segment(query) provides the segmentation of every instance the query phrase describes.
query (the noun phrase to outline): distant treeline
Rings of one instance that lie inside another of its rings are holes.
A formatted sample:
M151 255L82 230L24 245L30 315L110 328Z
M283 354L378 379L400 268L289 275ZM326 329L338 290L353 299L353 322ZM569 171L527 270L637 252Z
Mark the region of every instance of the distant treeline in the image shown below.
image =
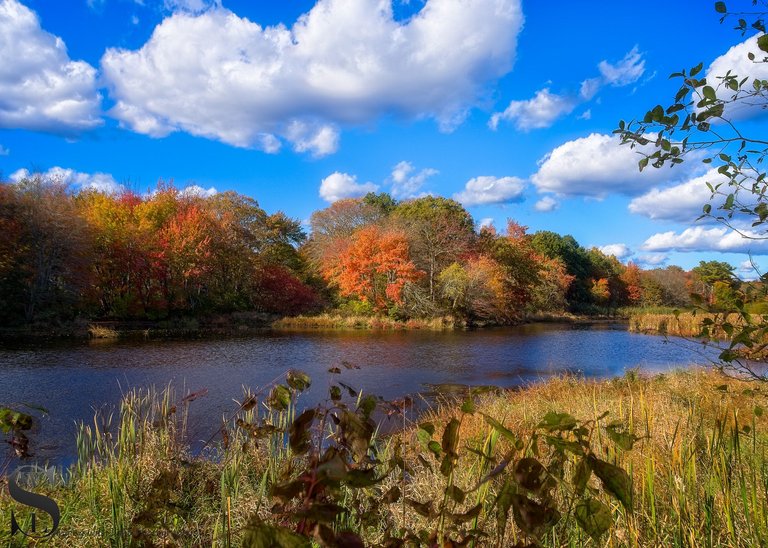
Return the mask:
M471 321L510 323L527 313L569 311L589 313L624 306L691 306L690 292L702 293L714 305L740 298L739 285L729 264L707 262L688 273L677 267L648 270L624 264L594 248L585 250L574 238L543 230L529 235L526 228L510 220L504 235L491 228L476 229L473 218L458 202L436 196L396 202L388 194L371 194L359 199L344 199L312 214L309 238L299 222L280 212L268 215L254 199L230 191L203 197L161 182L153 193L141 195L128 191L114 195L86 189L75 192L56 181L34 176L19 182L0 185L0 320L4 326L69 322L76 319L151 320L250 311L287 315L333 310L351 314L385 314L395 319L424 318L451 315Z

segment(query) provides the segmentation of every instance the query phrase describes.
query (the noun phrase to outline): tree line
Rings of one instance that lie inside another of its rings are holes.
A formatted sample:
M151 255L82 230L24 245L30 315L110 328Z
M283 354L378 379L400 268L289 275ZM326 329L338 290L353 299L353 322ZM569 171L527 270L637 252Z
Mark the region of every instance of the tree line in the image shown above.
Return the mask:
M309 237L300 223L280 212L268 215L254 199L231 191L203 197L161 182L152 193L142 195L129 191L113 194L90 190L75 191L60 182L36 175L18 182L0 184L0 320L4 326L89 320L150 320L249 311L286 315L334 310L350 314L385 314L397 319L426 318L449 314L472 322L511 323L530 313L567 311L593 313L625 306L691 306L690 293L703 294L715 306L740 298L740 285L728 263L706 262L688 273L677 266L645 270L632 263L627 265L595 248L585 249L572 236L546 231L532 233L511 219L502 235L489 226L477 230L472 216L455 200L430 196L398 202L387 194L369 194L362 198L340 200L311 215Z

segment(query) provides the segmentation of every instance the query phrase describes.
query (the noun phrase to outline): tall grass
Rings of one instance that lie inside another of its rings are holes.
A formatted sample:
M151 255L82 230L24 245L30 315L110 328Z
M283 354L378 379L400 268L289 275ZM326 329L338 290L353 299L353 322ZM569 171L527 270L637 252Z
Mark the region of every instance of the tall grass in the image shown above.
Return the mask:
M597 494L599 482L593 477L587 489L609 506L615 525L599 543L588 537L568 513L540 542L545 546L768 546L768 431L764 411L767 389L706 371L689 371L646 378L635 374L609 381L591 381L564 376L514 392L481 396L477 409L495 418L527 444L516 451L521 456L543 455L544 437L532 436L541 417L551 411L569 413L581 421L596 420L608 412L607 419L625 423L635 442L630 451L610 443L608 430L596 427L591 436L596 455L629 471L634 493L633 513L625 513L614 499ZM134 545L237 546L252 515L275 524L271 486L294 462L283 431L257 440L237 424L255 424L258 417L276 426L289 426L296 414L293 405L278 414L259 405L241 406L238 412L222 419L222 429L216 443L197 454L190 449L185 430L190 399L178 399L170 387L163 390L135 390L126 394L115 416L100 416L81 426L77 441L79 456L65 483L48 486L46 491L62 508L61 530L47 543L52 546L130 546ZM496 499L501 486L492 480L471 492L463 506L445 499L445 479L416 440L416 427L405 421L405 429L387 437L377 436L378 458L383 464L400 451L405 465L401 473L392 474L380 485L342 492L344 505L361 509L360 515L376 518L365 522L354 514L339 518L338 528L353 528L372 546L383 542L388 532L429 526L430 518L419 515L404 500L442 501L457 513L477 503ZM461 418L458 463L449 479L467 492L494 469L510 450L510 443L477 412ZM525 539L510 515L505 533L474 542L475 546L510 546ZM494 506L488 504L470 523L477 529L500 531ZM422 417L439 427L457 415L453 406L445 406ZM380 499L395 486L404 493L401 502L383 505ZM8 523L10 502L4 489L0 497L0 523ZM551 492L557 500L567 500L573 488L562 482ZM20 539L8 539L8 530L0 527L0 543L17 546L27 545ZM254 394L245 392L243 402L255 401Z
M392 319L388 317L380 316L346 315L325 313L320 315L287 317L279 319L272 323L272 327L276 329L353 329L386 330L418 329L431 330L447 330L465 327L465 323L455 318L448 316L434 318L402 320Z
M714 314L700 313L694 314L689 312L676 314L671 313L650 313L645 312L632 314L629 319L629 329L634 332L655 333L686 337L696 337L700 335L706 320L712 320L716 318ZM726 315L718 314L717 319L722 322L727 321L736 326L743 324L743 319L736 313ZM726 337L724 332L713 327L710 331L710 337L715 339Z

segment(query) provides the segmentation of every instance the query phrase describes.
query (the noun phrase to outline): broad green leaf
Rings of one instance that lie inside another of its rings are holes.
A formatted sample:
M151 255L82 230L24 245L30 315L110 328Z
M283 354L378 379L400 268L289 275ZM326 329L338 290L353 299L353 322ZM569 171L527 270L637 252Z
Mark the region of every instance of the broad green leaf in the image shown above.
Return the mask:
M271 391L266 402L271 408L280 411L287 410L290 405L291 399L291 394L288 388L282 385L276 385Z
M591 537L598 543L602 535L608 531L613 523L613 518L610 510L605 504L598 500L590 497L589 499L580 501L576 506L574 510L574 515L579 526Z
M596 476L600 479L605 490L621 502L624 507L628 512L632 512L632 481L626 471L621 468L590 455L589 459L591 467Z
M588 459L586 457L579 460L574 469L572 481L575 492L580 495L584 492L591 476L592 472Z
M764 34L760 36L759 36L757 40L757 44L760 50L765 51L763 52L768 52L768 34Z
M482 414L488 424L493 428L500 434L506 438L516 447L521 446L521 443L514 434L495 419L484 413Z
M275 547L286 548L310 548L310 541L306 538L293 532L288 528L269 525L257 519L250 522L245 528L241 546L244 548L271 548Z
M287 374L286 383L292 388L300 392L305 390L310 387L311 383L310 377L306 374L300 371L296 370L290 370Z
M550 432L556 431L571 430L576 427L576 419L569 414L564 413L548 412L537 426L538 427Z
M458 446L460 422L456 418L452 418L446 426L442 438L442 448L448 455L456 455L456 451Z

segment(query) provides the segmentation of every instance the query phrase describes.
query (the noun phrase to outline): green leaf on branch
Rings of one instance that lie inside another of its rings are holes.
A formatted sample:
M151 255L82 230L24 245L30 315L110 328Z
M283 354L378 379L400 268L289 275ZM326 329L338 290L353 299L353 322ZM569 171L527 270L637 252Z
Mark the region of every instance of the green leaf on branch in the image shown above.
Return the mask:
M595 474L601 481L603 488L618 500L619 500L627 511L632 512L632 481L626 471L621 468L590 455L589 460L590 465Z
M609 508L602 502L593 498L578 502L575 508L574 513L577 522L584 531L598 543L601 537L609 530L613 523L613 518Z
M727 12L726 4L721 1L717 1L719 2L715 2L715 10L718 14L719 13L723 14Z
M282 411L287 410L290 405L291 399L291 394L289 389L282 385L276 385L271 391L266 402L273 410Z
M758 37L757 42L759 49L765 52L768 52L768 34L763 34L762 36Z

